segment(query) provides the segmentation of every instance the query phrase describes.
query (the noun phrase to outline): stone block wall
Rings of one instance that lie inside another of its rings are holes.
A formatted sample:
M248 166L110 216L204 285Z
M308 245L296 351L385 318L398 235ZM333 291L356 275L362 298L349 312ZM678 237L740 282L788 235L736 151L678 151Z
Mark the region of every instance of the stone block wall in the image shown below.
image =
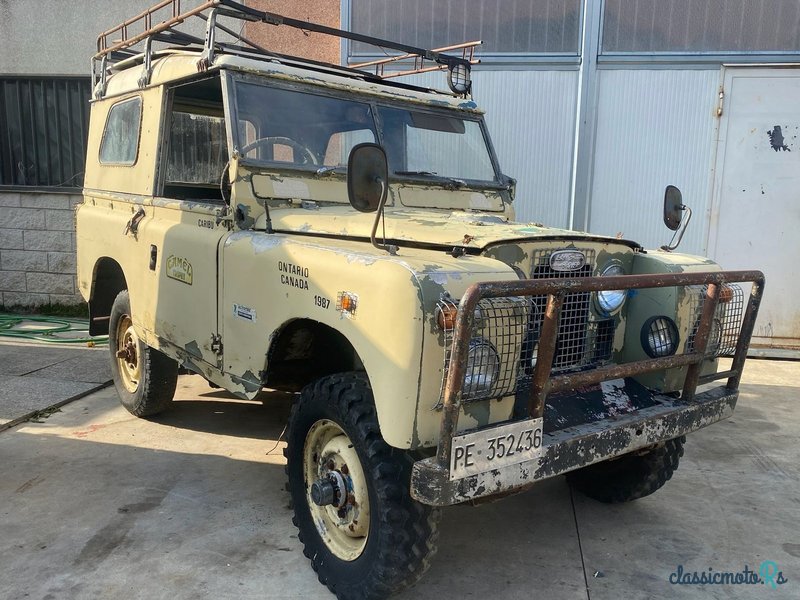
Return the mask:
M47 304L63 304L72 305L84 302L77 291L76 274L75 221L75 207L82 199L81 194L69 193L0 192L0 307L21 306L32 307Z

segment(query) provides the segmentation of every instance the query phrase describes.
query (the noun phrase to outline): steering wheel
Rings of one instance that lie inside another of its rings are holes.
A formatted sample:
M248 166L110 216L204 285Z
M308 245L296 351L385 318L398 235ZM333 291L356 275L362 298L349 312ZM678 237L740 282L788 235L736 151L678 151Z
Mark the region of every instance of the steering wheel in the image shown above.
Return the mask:
M250 143L240 149L240 154L244 156L250 151L261 146L274 145L278 144L287 146L293 149L294 153L294 163L302 165L318 165L318 161L311 150L294 140L290 138L282 136L270 136L257 139ZM302 158L303 160L297 160Z

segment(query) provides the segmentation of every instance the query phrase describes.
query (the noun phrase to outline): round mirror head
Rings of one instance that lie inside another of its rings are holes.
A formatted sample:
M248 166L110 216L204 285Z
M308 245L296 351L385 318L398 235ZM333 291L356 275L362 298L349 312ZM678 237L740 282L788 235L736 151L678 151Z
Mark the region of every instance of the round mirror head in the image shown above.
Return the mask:
M380 145L373 143L362 143L353 147L348 158L347 186L349 199L352 206L362 212L373 212L377 210L388 191L388 168L386 154Z

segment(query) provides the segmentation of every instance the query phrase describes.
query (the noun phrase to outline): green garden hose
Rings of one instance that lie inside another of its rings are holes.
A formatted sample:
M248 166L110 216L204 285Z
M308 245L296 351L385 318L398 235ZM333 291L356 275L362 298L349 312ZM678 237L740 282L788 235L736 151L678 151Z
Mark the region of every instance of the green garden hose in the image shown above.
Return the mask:
M84 344L91 346L108 343L108 336L88 336L88 320L82 319L0 313L0 337L7 337L41 342L65 344Z

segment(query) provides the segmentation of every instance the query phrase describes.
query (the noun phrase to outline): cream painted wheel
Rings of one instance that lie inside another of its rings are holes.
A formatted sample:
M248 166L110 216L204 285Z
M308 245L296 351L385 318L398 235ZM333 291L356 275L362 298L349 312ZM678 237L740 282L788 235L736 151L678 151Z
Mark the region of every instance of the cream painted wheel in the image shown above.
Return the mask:
M319 579L340 600L382 600L415 582L429 566L436 549L439 510L416 502L410 497L410 480L413 458L408 452L389 446L382 437L370 383L365 373L351 372L323 377L305 388L293 406L287 427L286 470L299 540Z
M176 388L178 369L176 362L157 350L148 346L137 334L133 325L129 295L127 290L123 290L117 296L111 308L109 323L109 343L111 372L121 404L132 414L139 417L146 417L158 414L170 405Z
M140 351L139 339L136 333L130 316L125 313L120 319L117 325L117 347L116 356L119 367L120 379L126 390L134 394L138 388L141 376Z
M304 472L307 484L308 504L315 524L320 536L332 554L345 561L355 560L361 555L367 542L370 516L367 482L358 456L350 439L340 426L330 420L322 419L313 424L307 435L303 455ZM312 484L321 481L330 485L334 493L332 503L320 506L312 496Z

